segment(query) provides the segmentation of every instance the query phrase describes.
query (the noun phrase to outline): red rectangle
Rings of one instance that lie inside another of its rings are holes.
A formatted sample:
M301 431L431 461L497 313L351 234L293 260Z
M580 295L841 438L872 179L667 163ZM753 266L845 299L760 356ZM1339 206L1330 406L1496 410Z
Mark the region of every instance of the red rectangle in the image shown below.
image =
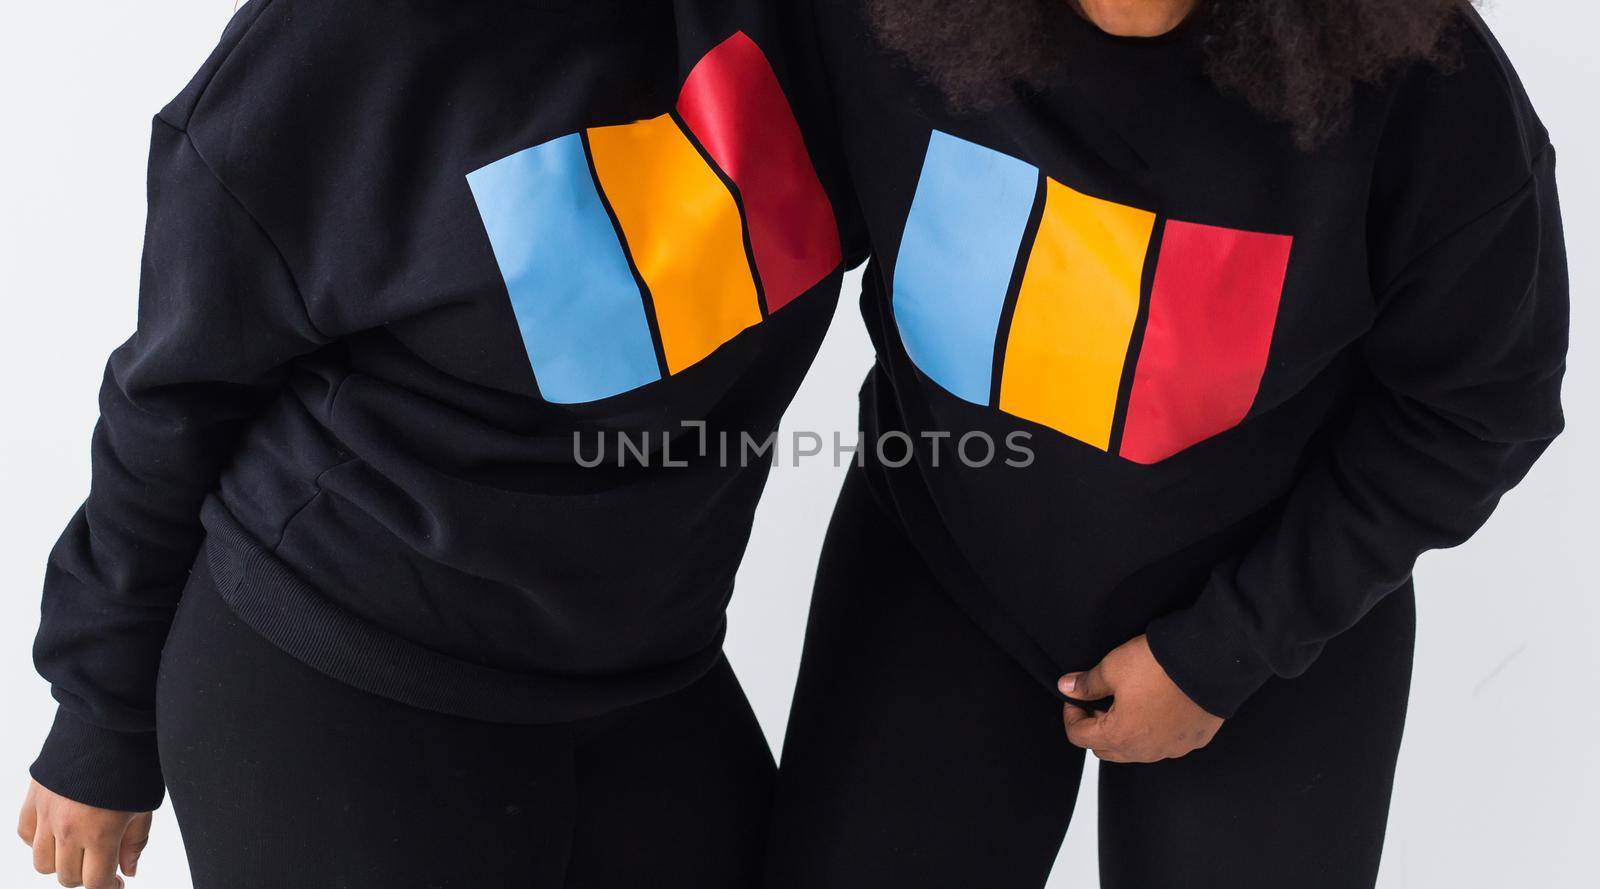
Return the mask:
M1265 370L1292 247L1293 238L1172 221L1165 228L1150 301L1149 315L1130 397L1120 453L1126 460L1151 465L1238 425L1247 416L1258 393Z
M764 53L749 37L739 32L708 53L691 72L678 99L678 112L702 146L737 188L744 208L755 262L769 311L776 311L811 288L839 266L843 256L832 206L814 168L793 111Z

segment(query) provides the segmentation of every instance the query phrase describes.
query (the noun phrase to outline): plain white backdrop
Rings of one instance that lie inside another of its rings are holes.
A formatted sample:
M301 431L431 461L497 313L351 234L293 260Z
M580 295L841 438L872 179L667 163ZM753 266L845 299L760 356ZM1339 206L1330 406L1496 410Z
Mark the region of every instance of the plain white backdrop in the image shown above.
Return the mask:
M1597 390L1596 248L1600 248L1600 131L1594 110L1600 70L1593 43L1600 12L1575 0L1499 0L1485 12L1516 63L1557 144L1573 274L1574 336L1567 396L1570 430L1478 538L1461 550L1429 556L1419 570L1421 626L1416 675L1381 884L1388 889L1588 888L1600 883L1592 846L1600 831L1600 573L1596 570ZM210 50L231 12L232 0L8 2L0 32L0 106L6 119L0 146L0 393L5 422L0 441L0 685L0 818L13 813L54 706L29 662L43 564L52 542L88 488L88 443L103 360L132 330L143 214L144 167L150 116L179 90ZM776 469L740 579L728 648L775 748L781 741L799 654L814 563L841 474L826 458ZM856 388L872 358L854 301L858 278L850 277L833 332L785 425L853 438ZM1094 886L1093 770L1050 889ZM181 889L190 885L171 811L163 810L135 887ZM55 885L32 873L24 846L13 840L0 848L0 886ZM1362 743L1359 723L1348 727L1348 743Z

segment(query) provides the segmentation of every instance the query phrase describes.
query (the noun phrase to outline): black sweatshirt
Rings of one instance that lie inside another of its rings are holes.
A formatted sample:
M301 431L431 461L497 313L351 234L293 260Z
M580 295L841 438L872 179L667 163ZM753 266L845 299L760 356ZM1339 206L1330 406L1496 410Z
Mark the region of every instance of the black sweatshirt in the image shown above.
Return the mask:
M721 444L770 437L814 356L836 303L842 252L827 158L802 137L828 127L815 82L786 63L787 5L760 0L339 3L255 0L244 7L199 75L154 121L149 218L137 333L110 358L93 447L93 489L49 560L36 660L62 706L34 777L58 793L108 809L149 810L163 795L153 733L154 686L163 640L190 570L213 572L234 611L276 645L334 678L412 705L478 719L519 722L569 721L668 693L696 680L719 656L726 604L771 460L757 449L724 461Z
M1208 711L1230 717L1269 676L1296 676L1381 598L1407 583L1419 554L1466 541L1563 428L1560 392L1567 342L1568 292L1552 147L1512 69L1477 14L1464 12L1455 34L1460 56L1450 66L1413 62L1357 93L1350 124L1314 152L1297 149L1291 131L1219 92L1203 71L1201 20L1155 40L1113 38L1061 6L1062 69L1050 85L1017 91L997 107L954 114L917 70L874 40L859 0L819 0L820 39L841 112L847 158L874 251L861 304L879 355L863 391L863 415L878 491L969 611L1043 682L1091 666L1111 648L1146 631L1156 657L1181 688Z

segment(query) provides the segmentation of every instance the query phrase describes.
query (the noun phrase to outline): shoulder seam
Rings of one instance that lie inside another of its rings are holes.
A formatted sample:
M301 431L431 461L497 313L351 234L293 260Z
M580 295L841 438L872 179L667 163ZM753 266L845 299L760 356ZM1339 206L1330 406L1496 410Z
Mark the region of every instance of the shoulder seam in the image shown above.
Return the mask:
M308 328L326 342L334 342L333 338L320 329L312 316L302 288L291 264L269 231L220 176L215 167L204 155L188 131L158 116L157 120L174 131L183 138L202 166L232 203L248 218L271 248L275 257L291 283Z
M1524 146L1534 145L1537 141L1530 129L1529 115L1534 113L1531 107L1524 107L1524 88L1516 71L1499 40L1474 4L1468 3L1465 8L1469 28L1474 38L1482 44L1482 49L1494 58L1496 65L1496 81L1508 103L1520 110L1515 116L1517 131ZM1544 147L1528 155L1530 168L1537 167L1542 153L1548 146L1548 138L1544 137Z
M190 102L183 120L171 120L164 117L165 109L156 116L187 136L187 128L222 68L249 35L273 0L246 0L240 11L248 11L252 17L222 57L216 60L204 82L199 86Z
M1403 279L1411 269L1431 253L1463 232L1475 226L1518 201L1537 187L1542 170L1553 159L1554 149L1552 143L1545 141L1541 149L1531 158L1529 175L1521 184L1507 196L1494 202L1481 212L1475 214L1429 242L1426 246L1418 250L1376 291L1380 303L1384 301L1399 280Z

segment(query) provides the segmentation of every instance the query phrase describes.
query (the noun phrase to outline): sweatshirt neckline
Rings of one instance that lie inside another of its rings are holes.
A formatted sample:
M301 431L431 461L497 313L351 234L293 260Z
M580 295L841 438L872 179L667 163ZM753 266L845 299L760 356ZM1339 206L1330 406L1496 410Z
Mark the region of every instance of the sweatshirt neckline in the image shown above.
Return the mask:
M618 0L521 0L524 5L533 9L550 12L556 12L612 15L638 9L636 5Z
M1142 36L1114 34L1105 30L1086 15L1077 4L1070 4L1067 16L1069 27L1094 40L1108 45L1143 50L1151 50L1181 44L1187 41L1198 27L1203 15L1203 2L1198 2L1180 22L1167 31L1157 35Z

